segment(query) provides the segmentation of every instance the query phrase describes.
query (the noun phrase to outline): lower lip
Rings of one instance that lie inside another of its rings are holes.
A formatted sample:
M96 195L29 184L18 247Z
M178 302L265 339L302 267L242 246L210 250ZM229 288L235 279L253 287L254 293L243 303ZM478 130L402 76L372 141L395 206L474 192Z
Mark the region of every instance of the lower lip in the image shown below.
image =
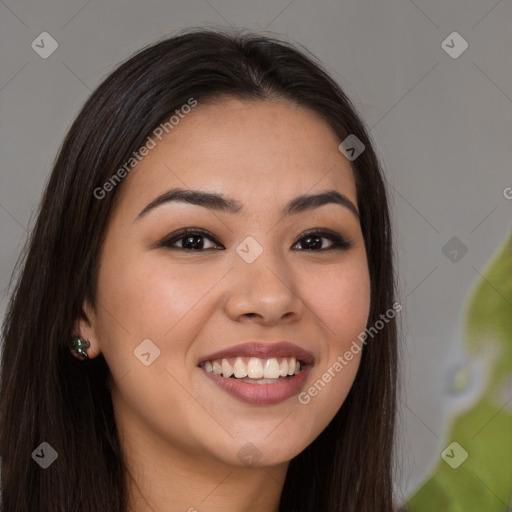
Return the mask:
M233 378L226 378L216 374L201 369L205 374L209 378L224 391L230 395L244 402L259 405L267 405L279 403L297 394L303 386L311 368L311 365L305 365L301 371L292 377L286 378L279 382L271 384L254 384L243 382Z

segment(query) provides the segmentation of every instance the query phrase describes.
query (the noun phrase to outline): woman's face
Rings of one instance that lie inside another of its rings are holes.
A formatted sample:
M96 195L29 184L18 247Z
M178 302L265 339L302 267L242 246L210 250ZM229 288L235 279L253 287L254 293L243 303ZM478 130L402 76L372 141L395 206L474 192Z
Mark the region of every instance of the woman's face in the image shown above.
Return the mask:
M80 323L81 333L91 341L90 357L102 352L112 372L111 387L117 423L123 438L158 451L235 465L273 466L292 459L318 436L340 408L355 378L361 355L353 349L351 361L344 356L366 326L370 303L369 275L362 231L357 217L356 188L350 164L338 149L340 141L325 121L304 108L285 102L225 100L215 104L199 104L144 158L120 186L118 202L110 218L100 259L97 306L84 305L89 321ZM180 200L163 200L147 208L158 197L177 189L222 195L225 200L240 203L236 213L221 207L221 200L199 205ZM285 207L298 197L334 191L347 201L299 203L288 212ZM297 369L291 358L302 361L300 371L293 376L283 377ZM178 234L185 227L199 234ZM336 238L351 242L348 248Z

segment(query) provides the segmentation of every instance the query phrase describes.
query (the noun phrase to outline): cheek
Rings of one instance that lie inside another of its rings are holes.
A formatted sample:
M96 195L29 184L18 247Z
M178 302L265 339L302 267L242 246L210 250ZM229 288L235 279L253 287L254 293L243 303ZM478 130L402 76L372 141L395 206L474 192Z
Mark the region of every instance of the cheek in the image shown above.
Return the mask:
M331 272L324 273L315 281L314 293L308 294L309 305L317 316L326 341L321 358L312 370L308 385L298 397L301 405L300 415L302 425L309 438L316 437L328 424L342 405L349 392L357 373L361 357L361 343L357 338L366 328L370 306L370 281L366 260L364 256L344 266L340 266Z
M311 279L310 286L311 293L308 294L308 306L314 311L321 321L321 326L325 329L330 351L334 348L340 350L355 337L366 328L370 307L370 287L369 274L365 257L358 259L354 259L350 264L337 266L337 268L323 272L319 278Z
M98 333L102 351L113 377L113 394L116 410L121 418L131 418L125 421L149 424L163 436L171 439L170 430L176 437L171 438L173 443L180 443L187 435L185 425L189 425L195 415L205 413L182 387L189 377L183 364L190 342L194 339L204 320L212 312L205 309L206 300L201 301L224 273L212 268L211 272L200 272L192 265L171 265L153 261L146 255L132 256L126 252L103 260L100 275L100 293L101 301L98 318ZM151 360L154 350L159 350L158 357L147 366L136 357L141 342L149 338L156 348L147 344ZM168 411L171 406L177 412L173 419L168 417L161 411Z
M193 311L205 313L198 304L204 305L209 301L202 301L226 271L219 265L170 264L162 257L155 258L151 253L137 254L132 257L128 254L121 256L121 261L117 258L115 264L106 260L100 276L103 284L102 294L112 316L128 331L141 339L148 338L157 340L166 338L167 342L188 323L193 320Z

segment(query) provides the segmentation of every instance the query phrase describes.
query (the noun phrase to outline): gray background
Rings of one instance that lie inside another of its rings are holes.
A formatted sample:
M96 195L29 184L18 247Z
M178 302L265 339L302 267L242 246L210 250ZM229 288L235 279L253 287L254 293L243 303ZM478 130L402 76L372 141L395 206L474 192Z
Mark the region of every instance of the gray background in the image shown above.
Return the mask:
M384 166L390 189L398 258L404 346L403 387L400 404L397 493L409 494L438 460L443 446L443 426L453 407L446 391L448 373L462 358L459 335L464 299L471 285L510 230L512 201L505 198L503 190L512 185L510 136L512 124L511 1L467 0L326 1L284 0L274 1L196 0L187 2L90 0L52 1L0 0L0 105L1 119L0 264L1 316L7 307L6 288L15 263L34 220L38 203L57 151L78 110L99 82L120 62L140 48L184 28L195 26L224 27L231 25L271 34L305 46L316 55L350 96L367 123ZM44 60L30 47L33 40L46 30L60 45L50 57ZM454 60L440 45L455 30L470 44L467 50ZM468 252L455 264L444 255L441 248L454 236L467 246Z

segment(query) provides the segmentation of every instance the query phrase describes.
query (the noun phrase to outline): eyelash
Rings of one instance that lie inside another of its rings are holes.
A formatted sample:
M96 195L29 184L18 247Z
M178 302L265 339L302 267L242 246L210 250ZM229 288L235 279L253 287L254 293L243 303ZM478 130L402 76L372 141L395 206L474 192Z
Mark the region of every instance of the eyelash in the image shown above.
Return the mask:
M323 229L313 229L305 232L294 245L295 246L302 240L309 237L315 237L326 238L333 242L332 246L325 249L299 249L300 251L323 252L333 250L347 250L354 244L334 231ZM202 252L212 250L219 250L214 248L200 249L188 248L173 246L176 242L183 240L188 236L197 235L204 238L208 238L216 244L221 245L209 232L200 228L185 228L162 242L159 246L171 249L177 249L189 252Z

